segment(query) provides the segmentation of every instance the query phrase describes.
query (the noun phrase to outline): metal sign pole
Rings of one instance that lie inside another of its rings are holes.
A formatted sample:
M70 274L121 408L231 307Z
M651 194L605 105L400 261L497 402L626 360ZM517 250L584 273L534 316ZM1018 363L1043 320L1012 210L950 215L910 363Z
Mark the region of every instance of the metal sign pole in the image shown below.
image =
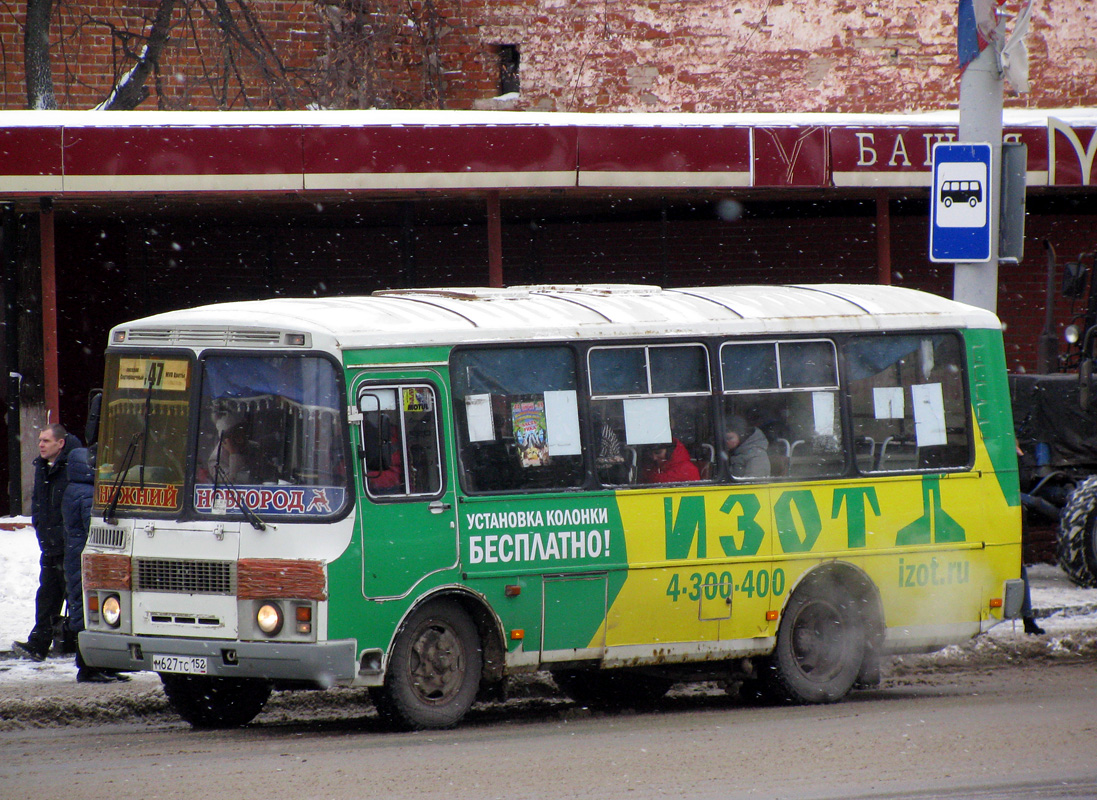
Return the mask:
M1003 79L999 70L996 48L993 44L984 49L976 59L969 63L961 77L959 139L961 143L985 142L991 144L991 165L989 178L990 256L987 261L955 264L953 299L996 312L998 280L998 255L1003 94Z

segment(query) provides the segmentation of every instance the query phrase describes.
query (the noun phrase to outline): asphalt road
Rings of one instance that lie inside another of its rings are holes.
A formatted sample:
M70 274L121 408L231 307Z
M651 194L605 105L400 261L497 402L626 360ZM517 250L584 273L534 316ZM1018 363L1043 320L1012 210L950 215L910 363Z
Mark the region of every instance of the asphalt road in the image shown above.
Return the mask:
M837 705L806 707L752 706L710 687L673 693L654 712L592 712L554 695L535 691L506 703L477 708L457 730L407 734L384 731L367 703L357 704L357 694L287 694L248 728L217 732L194 732L167 714L147 716L144 722L102 723L86 719L63 725L0 731L0 797L57 797L116 800L220 797L311 798L599 798L888 798L1093 798L1097 790L1097 659L1069 658L1062 661L1026 660L1019 664L914 668L889 677L880 689L858 692Z

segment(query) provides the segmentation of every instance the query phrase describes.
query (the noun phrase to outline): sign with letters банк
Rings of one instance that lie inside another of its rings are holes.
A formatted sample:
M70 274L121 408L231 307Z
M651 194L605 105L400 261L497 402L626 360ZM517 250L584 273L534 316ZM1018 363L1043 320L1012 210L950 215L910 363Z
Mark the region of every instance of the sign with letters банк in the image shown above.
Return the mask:
M991 146L987 143L937 143L933 149L933 178L931 204L930 260L934 262L982 262L991 259Z

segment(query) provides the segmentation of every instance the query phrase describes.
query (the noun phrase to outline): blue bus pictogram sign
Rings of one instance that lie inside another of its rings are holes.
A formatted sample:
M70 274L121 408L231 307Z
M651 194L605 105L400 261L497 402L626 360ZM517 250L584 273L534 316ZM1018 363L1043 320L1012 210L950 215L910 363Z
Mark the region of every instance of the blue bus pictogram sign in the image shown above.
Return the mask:
M931 203L930 260L934 262L982 262L991 259L991 200L990 189L991 167L991 145L986 143L967 144L939 143L933 148L933 182Z

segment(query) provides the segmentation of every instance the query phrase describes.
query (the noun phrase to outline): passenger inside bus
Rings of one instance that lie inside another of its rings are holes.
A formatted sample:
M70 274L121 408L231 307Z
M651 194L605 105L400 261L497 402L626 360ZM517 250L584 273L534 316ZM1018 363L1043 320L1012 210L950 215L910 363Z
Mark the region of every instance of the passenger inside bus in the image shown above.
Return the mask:
M660 444L650 447L645 453L643 470L641 478L642 483L668 483L696 481L700 480L700 474L683 443L675 437L671 445Z
M736 415L728 419L724 440L725 448L724 455L727 460L728 468L731 475L737 478L768 477L771 473L771 466L768 452L769 442L761 429L749 424L744 417Z
M244 423L238 423L219 436L218 443L210 454L207 463L210 476L218 482L227 482L233 484L248 484L256 482L255 463L257 456L254 445L249 441Z
M398 428L386 414L376 414L376 422L367 417L363 422L363 449L365 454L367 486L371 494L394 494L403 492L403 462L399 445Z

